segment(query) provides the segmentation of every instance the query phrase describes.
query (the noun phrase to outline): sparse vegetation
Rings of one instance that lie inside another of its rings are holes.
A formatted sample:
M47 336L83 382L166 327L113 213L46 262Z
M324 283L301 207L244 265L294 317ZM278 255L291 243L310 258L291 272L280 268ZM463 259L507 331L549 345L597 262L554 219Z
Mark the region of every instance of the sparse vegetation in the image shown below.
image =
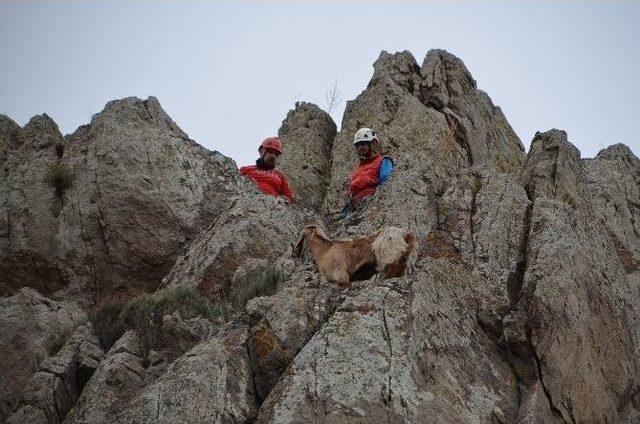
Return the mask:
M336 78L332 85L329 88L325 94L325 99L327 107L327 113L331 114L336 107L341 103L342 99L342 94L338 86L338 79Z
M101 304L89 313L89 319L93 326L94 331L96 335L105 349L109 349L120 337L124 333L126 329L120 318L120 314L124 305L122 301L117 302L106 302Z
M96 334L105 349L109 349L127 330L135 329L140 337L145 357L152 349L161 347L163 342L162 327L162 317L178 311L183 319L202 317L213 321L219 318L228 319L232 313L243 309L248 301L255 297L273 294L283 277L282 272L272 265L249 272L231 292L227 301L213 301L194 288L179 288L154 295L143 294L127 301L122 300L103 303L88 315Z
M109 348L129 329L137 330L142 342L145 353L158 344L161 339L162 317L178 311L183 319L188 319L200 316L204 318L213 319L220 317L227 318L230 309L224 304L216 304L195 289L189 288L178 288L174 290L163 292L158 296L142 294L126 302L106 302L96 308L90 315L90 319L93 324L95 332L105 349Z
M55 188L57 196L62 196L65 190L72 187L75 177L71 169L66 165L62 163L57 163L49 167L45 175L45 181Z

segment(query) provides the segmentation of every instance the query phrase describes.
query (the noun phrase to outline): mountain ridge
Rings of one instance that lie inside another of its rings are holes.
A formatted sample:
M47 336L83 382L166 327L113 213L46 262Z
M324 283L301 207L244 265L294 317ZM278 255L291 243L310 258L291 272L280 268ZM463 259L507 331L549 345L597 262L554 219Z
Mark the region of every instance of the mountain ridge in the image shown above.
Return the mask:
M191 140L154 99L127 98L110 102L86 124L64 138L48 115L37 115L23 128L0 115L0 343L10 361L0 366L1 419L10 422L262 422L443 422L637 422L640 412L640 160L623 143L610 146L586 160L560 129L535 134L528 153L504 116L458 58L442 50L430 50L420 67L409 52L381 53L365 91L347 103L340 131L326 111L303 101L287 113L279 132L286 150L280 164L302 201L293 203L263 194L238 172L234 161ZM318 222L334 237L350 237L393 224L418 236L413 273L405 278L356 281L346 292L323 279L309 256L292 259L290 250L302 226ZM357 161L350 139L361 125L374 128L397 165L387 184L345 219L336 217L344 203L348 174ZM95 313L106 305L123 308L117 317L165 304L161 313L149 315L143 326L124 326L110 347L100 340ZM187 315L175 293L196 293L197 298L231 308L229 313ZM31 360L24 360L12 347L16 337ZM266 287L270 289L250 294L241 291L255 284Z

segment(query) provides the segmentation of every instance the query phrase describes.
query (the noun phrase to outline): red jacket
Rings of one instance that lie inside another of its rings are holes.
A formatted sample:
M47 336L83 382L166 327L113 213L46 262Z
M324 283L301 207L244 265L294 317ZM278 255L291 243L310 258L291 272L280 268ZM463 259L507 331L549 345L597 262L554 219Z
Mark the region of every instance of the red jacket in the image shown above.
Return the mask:
M240 173L256 181L261 191L267 194L276 196L283 195L292 200L294 199L294 195L284 175L279 171L275 169L271 170L261 169L256 165L251 165L240 167Z
M380 182L379 179L379 172L380 166L383 160L383 156L378 153L370 158L360 162L351 176L351 181L348 194L352 201L356 201L375 193L376 189Z

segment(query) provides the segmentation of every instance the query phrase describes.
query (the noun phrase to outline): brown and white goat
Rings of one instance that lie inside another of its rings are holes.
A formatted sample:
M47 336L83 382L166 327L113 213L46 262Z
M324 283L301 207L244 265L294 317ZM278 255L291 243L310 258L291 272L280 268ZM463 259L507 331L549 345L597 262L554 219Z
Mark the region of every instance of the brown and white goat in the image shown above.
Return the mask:
M377 234L372 244L372 249L376 258L376 267L378 274L385 278L391 278L403 276L407 273L410 263L410 256L416 244L416 239L415 235L396 227L383 227Z
M330 281L345 287L349 286L350 279L362 266L374 265L383 278L389 278L404 275L407 269L410 254L415 245L415 235L394 227L385 227L373 233L351 239L337 240L330 240L321 228L316 225L307 225L301 232L300 237L294 248L294 256L300 256L305 239L309 246L316 264L323 275Z

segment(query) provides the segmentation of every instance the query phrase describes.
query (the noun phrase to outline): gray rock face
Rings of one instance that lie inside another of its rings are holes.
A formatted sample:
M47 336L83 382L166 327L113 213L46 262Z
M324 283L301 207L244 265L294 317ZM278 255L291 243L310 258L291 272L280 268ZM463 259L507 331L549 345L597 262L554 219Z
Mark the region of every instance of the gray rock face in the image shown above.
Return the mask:
M128 331L111 348L85 387L75 405L66 417L65 422L70 423L93 423L112 422L115 414L121 411L123 404L143 387L145 370L141 345L137 336L134 331Z
M513 362L530 363L531 370L536 371L553 415L565 421L626 421L634 408L630 402L640 377L637 349L634 345L634 327L638 322L632 311L628 311L618 295L620 288L627 285L623 268L617 257L605 227L598 224L588 197L579 152L567 141L565 132L554 130L535 136L526 165L527 185L533 204L527 244L526 266L518 296L518 309L505 319L503 340L515 358ZM528 387L526 372L521 372L520 379Z
M86 315L76 304L65 302L58 302L45 298L32 289L24 288L10 297L0 298L0 355L3 359L0 363L0 422L5 420L19 398L31 375L40 368L41 364L61 347L76 327L86 320Z
M166 114L154 97L145 101L131 98L107 104L104 111L94 117L89 127L78 130L68 140L68 165L78 173L77 183L69 193L69 205L60 216L67 230L61 248L64 257L81 257L85 273L96 276L103 286L123 289L155 287L170 268L186 240L192 238L230 205L230 198L242 184L232 161L217 153L208 151L189 139Z
M0 208L0 257L4 256L8 253L9 239L9 225L8 214L9 208L8 204L9 200L9 189L8 178L9 174L8 161L8 156L9 150L13 148L18 144L17 140L20 129L19 125L4 115L0 115Z
M633 273L640 270L640 161L631 151L628 147L618 144L602 150L594 159L587 159L583 160L585 178L590 199L595 211L612 236L617 253L627 273Z
M213 422L217 423L238 422L248 422L255 414L257 408L246 344L247 338L246 328L224 330L217 336L196 346L179 358L160 376L154 377L149 369L145 369L139 344L134 332L129 332L116 343L98 369L65 422L70 423L99 423L103 422L138 423Z
M494 105L486 93L478 89L475 81L460 59L443 50L430 50L425 58L420 73L422 77L420 88L420 95L423 102L442 112L455 130L458 138L466 148L470 165L489 164L503 171L517 167L522 163L524 148L521 142L507 121L500 108Z
M45 421L34 417L35 420L50 423L62 423L67 413L75 403L84 386L98 366L104 354L99 342L87 324L76 329L61 351L54 356L44 360L40 366L40 370L33 375L22 393L18 408L8 419L7 423L24 423L27 418L34 416L40 417L45 416Z
M246 311L252 325L249 334L248 346L254 375L254 380L259 401L263 401L278 381L285 370L309 340L327 320L337 304L342 300L338 287L325 281L317 274L309 258L298 266L292 264L293 270L289 278L275 295L253 299L247 304Z
M156 287L169 269L186 241L192 238L230 205L230 198L246 184L238 174L234 162L216 152L210 152L189 139L162 109L155 97L144 101L134 98L128 98L109 103L91 122L63 140L54 123L46 115L35 118L18 133L18 147L10 150L7 165L9 172L9 241L6 254L0 260L0 275L11 276L2 288L5 293L13 291L20 284L32 286L45 293L53 293L73 281L75 288L69 292L76 293L79 286L92 299L114 291L134 292ZM56 163L73 174L72 186L58 192L45 181L45 174Z
M305 221L303 212L291 206L284 198L264 195L254 190L246 195L237 198L231 207L225 212L206 230L202 232L180 256L171 270L164 279L163 287L181 286L186 287L195 287L213 297L226 297L229 293L234 272L247 258L258 258L274 260L291 247Z
M62 288L68 283L64 266L57 257L58 235L58 216L64 203L47 180L47 173L58 162L57 151L64 141L54 121L46 115L40 115L32 118L24 128L17 131L12 147L6 151L7 189L6 216L7 228L7 243L0 261L0 294L5 295L13 292L23 285L30 286L47 295Z
M353 136L360 127L367 126L376 130L382 144L382 151L394 158L397 167L393 174L401 174L413 171L420 176L419 181L440 188L444 178L452 175L453 171L465 166L468 162L465 150L455 142L455 138L443 114L422 104L416 95L407 90L414 78L419 78L419 68L408 51L392 56L383 52L374 65L374 77L365 91L354 100L347 102L341 130L336 136L333 146L331 180L325 201L325 211L331 213L341 210L347 201L346 193L348 188L350 175L357 164L357 156L353 143ZM400 178L408 182L411 178Z
M524 172L524 183L529 195L533 198L538 197L557 198L575 207L577 202L585 198L582 170L582 165L578 149L567 141L567 133L561 130L554 129L544 133L536 133L527 159L527 163Z
M511 300L510 285L520 271L529 202L525 192L515 177L486 169L462 174L440 198L432 200L434 221L431 226L413 228L426 242L418 260L418 268L408 281L376 285L369 281L359 283L343 297L325 290L329 315L322 318L320 322L328 321L311 339L297 356L262 404L258 422L298 422L312 411L316 419L332 422L364 422L388 419L393 422L470 421L508 420L515 417L519 408L519 389L513 368L505 356L495 333L500 324L495 317L509 310ZM309 315L292 306L266 309L267 305L277 305L281 293L250 303L247 310L253 315L258 308L262 317L271 312L269 323L262 321L256 329L268 354L288 353L284 339L297 332L286 328L310 328L294 318ZM291 298L306 299L298 290ZM384 190L380 196L380 203L389 198ZM390 205L382 203L381 210Z
M158 351L153 351L149 354L151 362L161 365L157 369L161 370L164 365L173 361L184 354L195 345L204 340L208 340L213 333L215 326L207 319L201 317L185 320L181 318L178 311L172 315L166 315L162 317L162 336L163 342Z
M422 256L434 258L445 258L475 269L485 280L483 284L486 291L483 303L490 304L495 309L499 304L503 307L514 301L515 281L525 259L524 244L526 236L530 203L523 187L519 185L515 176L510 174L501 174L494 171L484 169L461 174L437 201L438 222L433 231L429 233Z
M279 166L289 178L289 182L296 196L296 202L318 210L322 205L329 182L331 166L331 151L336 131L336 126L329 114L325 112L315 105L310 103L301 102L296 104L295 109L289 111L278 132L279 137L283 143L284 151L279 162Z
M199 344L171 365L166 374L154 383L147 387L115 416L112 422L121 423L148 423L207 422L219 423L238 422L248 422L255 416L256 406L251 370L246 345L247 334L245 328L221 334L218 338Z
M341 130L334 141L331 184L325 200L325 211L334 212L345 204L350 173L357 163L357 157L352 142L355 131L365 125L376 130L382 143L382 151L395 159L397 178L404 182L416 180L424 182L436 193L442 192L452 177L462 168L472 165L487 165L502 171L519 167L524 160L523 146L498 108L494 107L487 95L475 88L475 83L459 59L443 51L433 50L428 53L421 70L409 52L397 53L393 55L383 52L374 65L374 74L366 90L347 104Z
M299 422L310 419L325 422L405 422L470 421L481 422L508 418L517 405L517 384L508 365L500 356L498 348L477 325L474 307L474 277L439 260L416 272L410 283L400 280L388 280L382 285L369 282L357 292L351 292L329 320L301 351L261 407L257 422Z
M640 161L627 146L619 144L602 150L594 159L583 160L583 170L586 181L586 187L592 209L599 221L600 236L606 230L616 254L626 274L626 281L617 278L616 292L625 316L625 327L633 333L635 344L635 358L640 357L640 305L638 301L640 294ZM640 421L640 395L637 391L624 394L621 411L629 417L628 422Z

